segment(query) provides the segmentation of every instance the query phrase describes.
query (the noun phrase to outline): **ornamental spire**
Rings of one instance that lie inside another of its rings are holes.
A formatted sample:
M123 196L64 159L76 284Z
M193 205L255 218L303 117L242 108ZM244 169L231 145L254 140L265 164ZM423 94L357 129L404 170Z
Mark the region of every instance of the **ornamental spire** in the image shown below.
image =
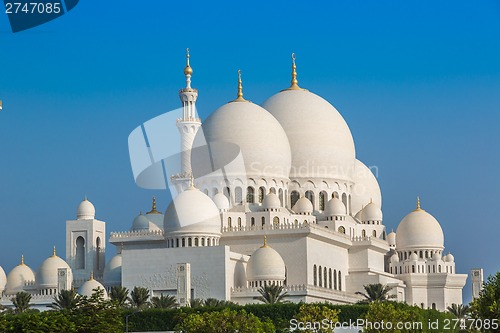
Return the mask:
M421 211L424 209L421 209L420 197L418 195L416 205L416 209L413 211Z
M25 265L24 260L24 255L22 255L21 260L20 266L21 265Z
M151 211L147 212L147 214L159 214L161 213L157 211L156 203L156 199L153 195L152 202L152 207Z
M292 59L292 75L291 86L287 89L285 90L304 90L298 86L297 74L296 67L296 60L295 53L292 53L291 57Z
M90 274L90 280L94 280L94 275L93 270Z
M184 73L186 77L186 89L191 89L191 76L193 72L193 71L190 65L190 59L189 48L186 48L186 66L184 69Z
M238 70L238 86L237 99L236 99L232 102L249 102L243 98L242 78L241 74L241 70Z
M54 246L53 249L53 255L51 256L55 257L56 255L56 246Z
M268 247L267 242L267 237L268 236L264 235L264 243L262 247L263 248Z

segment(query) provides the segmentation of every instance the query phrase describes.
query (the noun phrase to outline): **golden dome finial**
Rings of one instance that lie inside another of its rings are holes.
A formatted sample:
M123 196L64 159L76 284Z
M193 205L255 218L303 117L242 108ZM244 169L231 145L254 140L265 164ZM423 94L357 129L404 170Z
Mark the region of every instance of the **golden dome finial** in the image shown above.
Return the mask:
M190 178L190 189L194 189L195 188L194 177L191 173Z
M55 257L56 255L56 246L53 247L53 252L52 256Z
M153 196L152 201L152 207L151 211L147 212L147 214L159 214L161 213L157 211L156 203L156 199L155 196Z
M267 237L268 236L264 235L264 243L262 247L263 248L268 247L267 242Z
M90 274L90 280L94 280L94 275L93 270Z
M25 265L24 260L24 255L22 255L21 260L20 266L21 265Z
M298 85L297 75L296 68L296 60L295 53L292 53L291 57L292 59L292 75L291 86L286 90L302 90Z
M186 67L184 69L184 73L187 77L187 75L192 75L193 71L190 65L190 59L189 48L186 48Z
M413 211L421 211L424 209L421 209L421 205L420 198L421 197L417 196L416 209Z
M236 99L232 102L249 102L243 98L242 78L241 74L241 70L238 70L238 88L237 99Z

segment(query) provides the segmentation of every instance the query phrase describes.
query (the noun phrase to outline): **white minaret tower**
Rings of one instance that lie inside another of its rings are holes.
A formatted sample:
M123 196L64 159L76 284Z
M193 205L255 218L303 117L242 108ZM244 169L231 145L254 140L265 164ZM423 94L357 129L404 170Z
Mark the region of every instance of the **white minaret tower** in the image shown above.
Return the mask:
M172 176L172 180L177 187L179 192L187 188L189 185L192 174L191 161L191 151L196 134L202 122L197 117L195 104L198 96L198 90L191 87L191 78L193 71L190 65L190 60L189 49L186 49L186 66L184 69L184 73L186 77L186 87L179 91L179 96L181 100L183 109L182 114L182 118L177 119L177 127L179 131L181 139L181 171L179 175Z
M483 288L484 280L484 276L483 269L481 268L476 268L471 270L472 290L472 295L473 299L480 297L480 293Z

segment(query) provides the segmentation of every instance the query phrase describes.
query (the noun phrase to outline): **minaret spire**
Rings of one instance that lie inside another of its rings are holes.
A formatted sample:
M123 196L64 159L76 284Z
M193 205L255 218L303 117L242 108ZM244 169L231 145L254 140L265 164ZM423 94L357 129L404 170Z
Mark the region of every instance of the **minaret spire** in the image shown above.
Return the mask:
M413 211L423 211L423 209L421 209L421 205L420 198L421 197L417 196L416 209Z
M186 77L186 89L191 89L191 78L193 71L191 67L190 66L190 59L189 48L186 48L186 66L184 69L184 73Z
M292 74L291 86L287 89L285 90L305 90L298 86L297 72L296 69L296 60L295 53L292 53L291 57L292 59L292 71L291 76Z
M25 265L24 260L24 255L22 255L21 260L20 266L21 265Z

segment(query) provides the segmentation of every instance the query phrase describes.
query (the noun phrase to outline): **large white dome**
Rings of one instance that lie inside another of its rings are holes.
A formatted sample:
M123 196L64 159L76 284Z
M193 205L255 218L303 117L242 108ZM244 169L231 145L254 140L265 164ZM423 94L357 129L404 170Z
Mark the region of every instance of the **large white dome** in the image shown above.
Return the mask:
M7 278L5 272L1 266L0 267L0 295L5 288L7 282Z
M122 257L121 253L117 254L106 264L103 277L104 283L108 286L112 286L121 285L122 281L121 276L122 278Z
M377 204L380 209L382 206L382 198L380 188L377 179L373 173L365 164L356 159L353 178L354 185L352 191L352 196L351 205L352 213L358 212L371 201L376 204Z
M239 102L235 101L223 105L210 115L204 122L202 126L203 131L199 131L195 140L195 146L203 144L205 139L208 144L221 144L228 143L237 145L241 150L247 177L259 177L288 178L291 164L291 156L290 147L287 136L279 123L271 114L261 107L251 102ZM214 170L222 169L228 161L221 156L212 156ZM212 150L212 155L218 155L226 153L224 149L220 154Z
M104 298L107 299L108 297L107 293L103 285L91 276L89 280L84 283L78 290L78 294L89 297L92 296L93 293L95 289L102 289L104 292Z
M444 247L444 236L443 231L439 223L432 215L421 209L418 208L405 216L398 226L396 233L396 248L398 251L403 250L426 249L431 249L442 250Z
M57 256L54 249L53 255L45 260L41 265L36 274L36 283L38 287L42 289L49 288L57 288L58 284L58 268L64 268L68 269L69 279L72 282L72 273L71 269L67 263L61 258Z
M77 220L94 219L95 217L95 208L93 204L85 198L79 205L77 208Z
M172 202L169 206L165 214L164 223L164 229L165 233L183 233L214 234L221 235L221 223L219 210L213 201L205 194L197 189L192 187L179 194Z
M317 95L305 90L283 90L268 99L261 105L277 119L285 131L290 143L292 158L292 167L289 178L331 178L345 180L351 180L354 165L355 153L354 142L350 130L342 116L329 102Z
M7 277L7 281L5 289L5 292L9 294L13 294L20 291L23 291L26 282L35 282L35 274L31 268L24 264L24 257L19 265L13 268L9 273Z
M266 244L265 245L256 250L251 256L247 265L247 279L250 281L281 281L285 280L286 269L285 268L285 264L280 254Z

